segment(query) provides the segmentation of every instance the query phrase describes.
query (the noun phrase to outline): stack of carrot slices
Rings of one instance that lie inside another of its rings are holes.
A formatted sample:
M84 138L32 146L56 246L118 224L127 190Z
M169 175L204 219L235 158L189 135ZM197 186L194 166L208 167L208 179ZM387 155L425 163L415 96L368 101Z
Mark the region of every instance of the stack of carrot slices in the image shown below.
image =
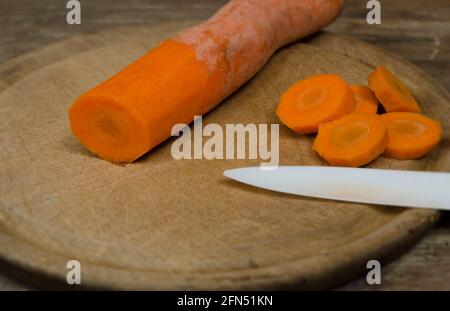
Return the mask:
M410 91L387 67L381 66L368 76L369 87L357 85L348 85L339 75L329 74L314 76L300 81L291 86L281 97L276 112L282 123L299 134L308 134L317 133L313 146L314 150L331 165L357 167L362 166L369 163L381 155L402 160L420 158L432 150L440 142L442 129L439 122L423 115L418 103ZM378 115L380 103L386 112Z

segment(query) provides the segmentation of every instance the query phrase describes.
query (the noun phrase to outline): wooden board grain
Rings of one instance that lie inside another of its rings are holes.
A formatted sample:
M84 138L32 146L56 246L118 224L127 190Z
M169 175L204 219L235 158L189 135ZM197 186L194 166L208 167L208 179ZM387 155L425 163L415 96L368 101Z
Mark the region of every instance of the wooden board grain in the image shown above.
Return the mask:
M26 271L34 271L44 278L65 279L67 259L77 259L82 263L83 284L90 287L154 289L247 289L288 287L301 288L325 288L354 277L364 270L367 259L387 260L415 241L434 224L440 214L434 211L377 207L295 197L255 189L225 180L221 172L227 168L248 165L258 165L258 161L174 161L170 155L170 140L134 164L119 166L102 161L86 152L70 134L67 121L67 108L78 95L115 72L162 39L190 22L121 29L84 37L77 37L24 56L1 67L0 75L4 90L0 95L1 139L5 147L1 152L2 167L0 223L0 253L4 259ZM368 72L379 63L387 64L403 77L421 102L426 113L442 120L446 134L448 129L448 95L424 73L401 59L353 39L322 33L306 42L293 45L279 52L256 77L207 116L204 121L218 123L276 123L274 109L279 95L293 82L309 75L324 72L338 72L351 83L364 83ZM321 165L320 159L310 150L312 137L300 137L281 127L281 164ZM447 133L440 148L419 161L396 161L380 157L371 167L429 170L449 170L449 140Z

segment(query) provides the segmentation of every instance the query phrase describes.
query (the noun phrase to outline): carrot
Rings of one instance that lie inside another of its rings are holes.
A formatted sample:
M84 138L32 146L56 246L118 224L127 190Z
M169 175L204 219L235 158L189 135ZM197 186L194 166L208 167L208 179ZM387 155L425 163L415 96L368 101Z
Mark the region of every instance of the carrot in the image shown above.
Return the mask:
M353 90L353 92L355 103L355 107L353 111L356 112L362 112L376 114L379 103L372 91L368 87L359 85L353 85L349 87Z
M293 130L298 133L305 134L317 132L320 124L333 120L351 111L354 106L353 94L350 88L344 80L339 75L318 75L300 81L291 86L281 97L276 112L281 122Z
M429 152L437 145L441 138L442 129L440 123L421 114L408 112L392 112L381 115L382 120L384 121L388 128L388 134L389 138L387 147L384 154L389 157L402 160L405 159L415 159L421 157Z
M410 91L401 80L397 78L394 74L385 67L381 66L371 73L368 78L370 87L387 112L401 111L414 112L421 112L419 105Z
M114 76L81 96L70 109L69 115L72 132L87 149L107 160L121 162L129 162L133 161L169 137L173 126L179 123L190 123L196 115L203 115L257 73L275 51L285 45L315 32L330 23L340 14L343 4L343 0L232 0L207 21L199 25L184 31L168 39Z
M318 133L313 145L314 150L331 165L357 167L367 164L375 159L384 152L388 142L388 137L387 128L379 115L364 113L356 113L354 112L346 115L334 121L320 125Z

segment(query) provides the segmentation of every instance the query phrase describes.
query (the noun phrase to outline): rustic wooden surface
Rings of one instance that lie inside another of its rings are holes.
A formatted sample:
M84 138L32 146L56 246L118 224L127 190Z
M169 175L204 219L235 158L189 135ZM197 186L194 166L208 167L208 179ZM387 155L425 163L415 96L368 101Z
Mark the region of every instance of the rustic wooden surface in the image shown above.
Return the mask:
M298 197L265 191L227 180L221 174L226 169L260 164L258 160L174 161L170 155L171 143L165 143L135 163L124 167L101 161L86 151L75 139L68 128L67 109L76 97L135 59L164 38L194 22L162 22L149 26L117 28L94 35L86 35L64 40L32 52L0 66L0 81L11 85L0 93L1 120L0 133L4 147L0 155L3 179L0 183L0 196L4 203L0 212L0 258L30 271L41 272L32 279L39 282L43 273L64 281L66 262L74 258L82 261L83 285L90 287L125 289L225 289L291 288L302 289L329 288L360 275L369 259L377 259L384 263L413 243L435 224L439 213L433 210L386 208ZM296 81L318 73L338 72L351 84L363 84L374 67L382 63L394 70L413 91L426 114L436 118L450 113L446 91L416 67L376 47L353 38L322 33L278 52L251 81L206 116L202 123L230 124L237 121L246 124L278 122L274 112L280 94ZM280 139L280 165L319 165L324 164L311 148L312 137L298 135L281 126ZM444 135L443 143L432 154L419 160L401 161L380 157L368 166L398 169L445 170L450 168L450 136ZM450 119L441 119L445 128L450 128Z
M102 0L83 2L83 22L81 26L69 26L64 23L65 11L61 1L31 1L18 0L13 2L2 0L0 4L0 27L2 31L0 38L0 62L55 41L75 34L92 32L120 25L132 25L169 20L192 18L206 18L225 1L129 1L110 1ZM383 18L380 26L369 26L364 21L364 1L347 1L347 7L341 19L328 29L336 32L352 35L375 44L400 55L418 65L449 89L450 79L447 74L449 67L449 55L450 9L447 1L402 0L404 1L382 1ZM449 289L450 268L449 255L450 226L448 216L444 216L441 224L409 252L383 269L383 285L375 289ZM0 289L26 289L27 287L7 277L0 277ZM374 289L367 286L363 280L359 280L345 286L340 289Z

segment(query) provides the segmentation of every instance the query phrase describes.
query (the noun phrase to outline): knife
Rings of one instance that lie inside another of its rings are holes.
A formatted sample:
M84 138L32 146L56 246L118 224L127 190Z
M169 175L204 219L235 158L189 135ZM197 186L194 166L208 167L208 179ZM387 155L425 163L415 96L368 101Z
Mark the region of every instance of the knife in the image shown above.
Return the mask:
M270 170L259 167L251 167L232 169L224 171L224 176L243 183L264 189L297 195L336 200L373 204L450 210L450 173L409 171L360 168L327 167L311 166L280 166Z

